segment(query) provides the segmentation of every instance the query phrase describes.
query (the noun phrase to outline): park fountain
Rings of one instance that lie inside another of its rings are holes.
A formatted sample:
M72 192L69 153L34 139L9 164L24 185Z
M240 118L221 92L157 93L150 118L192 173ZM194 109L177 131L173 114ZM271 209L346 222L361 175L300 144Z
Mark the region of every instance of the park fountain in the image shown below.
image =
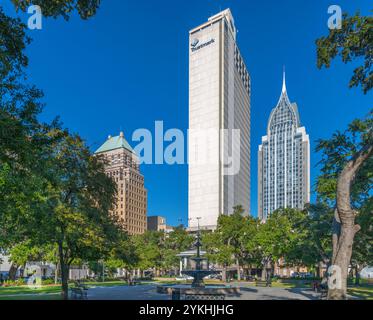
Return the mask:
M185 270L181 271L182 274L193 277L193 281L191 285L192 288L204 288L205 286L203 279L204 278L212 274L216 273L216 271L210 270L209 271L208 264L209 263L206 264L207 268L205 269L202 268L202 263L207 260L206 258L202 258L200 253L202 244L201 243L200 233L198 229L198 231L197 236L195 244L196 250L197 248L196 256L189 259L195 262L195 269L189 270Z
M194 262L194 267L181 271L182 274L188 276L193 277L193 281L192 284L162 285L157 287L157 291L160 293L166 293L171 294L173 300L224 300L227 293L228 294L238 294L240 290L239 287L224 285L205 285L203 279L208 276L218 272L210 269L207 258L203 258L201 255L201 249L202 245L201 240L199 224L196 239L194 245L196 249L196 256L189 258L190 260Z

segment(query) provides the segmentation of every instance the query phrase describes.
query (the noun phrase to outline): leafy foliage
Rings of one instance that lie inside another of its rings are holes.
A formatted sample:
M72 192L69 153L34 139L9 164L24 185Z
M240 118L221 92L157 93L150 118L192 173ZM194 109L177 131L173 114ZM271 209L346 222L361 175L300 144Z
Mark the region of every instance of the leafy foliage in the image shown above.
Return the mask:
M101 0L36 0L12 0L16 8L21 10L25 12L30 5L39 5L41 8L43 16L56 18L61 15L64 19L68 20L70 15L76 10L82 19L87 19L95 15L100 4Z
M317 179L317 190L319 200L327 203L331 206L335 205L337 190L337 180L341 172L345 166L359 151L369 146L373 145L373 108L364 120L356 119L349 125L347 130L343 132L336 132L330 139L324 140L318 140L316 151L322 151L322 159L319 164L321 167L321 173ZM362 166L355 177L351 192L351 201L355 208L359 208L371 195L373 180L373 158L370 157Z
M366 94L373 86L373 73L372 69L373 53L373 34L372 30L373 18L368 16L366 17L362 16L358 13L353 16L343 15L342 25L342 29L331 29L328 36L320 38L316 41L317 49L317 65L319 69L323 66L329 68L332 60L338 55L341 56L343 62L347 63L362 57L363 63L355 69L353 76L350 81L349 86L351 87L360 85Z

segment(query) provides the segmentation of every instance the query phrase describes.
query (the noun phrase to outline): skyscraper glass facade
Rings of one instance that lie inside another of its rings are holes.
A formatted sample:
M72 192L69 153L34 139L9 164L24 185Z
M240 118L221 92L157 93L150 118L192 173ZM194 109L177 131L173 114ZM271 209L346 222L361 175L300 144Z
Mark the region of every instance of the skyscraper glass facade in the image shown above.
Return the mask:
M284 73L283 85L281 95L276 107L271 112L267 128L267 135L262 137L262 143L259 147L258 156L258 215L262 220L266 220L269 215L275 210L279 208L303 208L305 203L309 202L310 198L310 152L309 137L306 133L305 128L300 126L300 120L297 105L290 102L287 93Z

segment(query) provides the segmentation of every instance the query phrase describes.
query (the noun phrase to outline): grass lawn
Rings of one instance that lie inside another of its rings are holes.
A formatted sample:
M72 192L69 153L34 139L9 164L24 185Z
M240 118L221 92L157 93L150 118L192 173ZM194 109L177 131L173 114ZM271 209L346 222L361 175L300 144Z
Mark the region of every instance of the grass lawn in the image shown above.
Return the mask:
M288 289L297 288L310 288L312 285L312 281L296 280L278 280L276 281L272 281L272 287L277 288L284 288Z
M30 294L22 294L11 296L0 295L0 301L3 300L62 300L62 297L59 291L58 293L48 294L36 294L38 295Z
M51 286L44 286L40 288L34 289L27 287L29 286L5 287L0 287L0 300L53 300L60 299L61 286L49 285Z
M349 287L348 290L348 294L352 295L360 299L362 299L373 300L373 286L371 285L361 285L363 286L355 287Z
M0 300L61 300L61 285L47 285L36 289L30 288L27 286L1 287L0 288ZM106 282L88 282L86 283L88 287L105 286L124 286L128 284L123 281L108 281Z
M102 286L127 286L128 284L127 282L122 280L117 280L119 281L113 281L97 282L99 281L91 282L85 282L83 283L89 287Z
M34 289L30 288L27 286L5 287L0 287L0 297L4 295L26 294L43 294L58 293L62 290L60 285L54 286L56 285L51 285L49 286L43 286L40 288Z

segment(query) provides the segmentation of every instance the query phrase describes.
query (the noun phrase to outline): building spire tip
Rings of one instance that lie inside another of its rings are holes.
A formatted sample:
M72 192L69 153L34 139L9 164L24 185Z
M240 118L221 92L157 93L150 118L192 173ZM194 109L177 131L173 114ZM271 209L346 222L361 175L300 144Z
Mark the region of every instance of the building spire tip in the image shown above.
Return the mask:
M286 86L285 71L285 66L283 66L283 82L282 89L282 93L285 93L286 91Z

